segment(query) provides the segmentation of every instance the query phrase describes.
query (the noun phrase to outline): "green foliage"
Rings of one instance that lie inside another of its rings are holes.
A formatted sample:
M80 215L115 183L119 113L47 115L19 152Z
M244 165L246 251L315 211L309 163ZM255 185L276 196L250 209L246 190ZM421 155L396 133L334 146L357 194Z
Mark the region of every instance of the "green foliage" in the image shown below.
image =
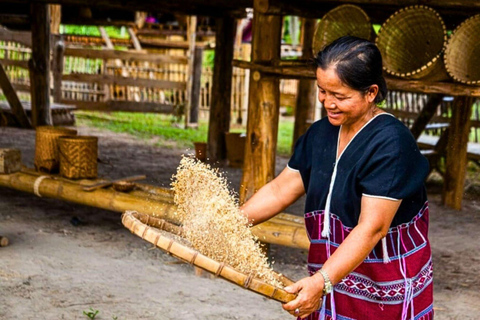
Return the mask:
M159 145L166 147L171 147L175 145L181 148L188 147L193 147L193 142L207 142L208 127L206 122L200 122L198 129L184 129L183 124L175 116L171 115L140 113L116 112L111 113L91 112L82 111L74 113L80 125L84 125L107 129L114 132L124 133L128 133L143 139L149 139L156 136L162 139L158 141Z
M291 16L285 16L283 20L283 33L282 38L283 42L287 44L291 44L292 42L290 31Z
M208 67L213 69L214 63L215 51L213 50L205 50L203 54L203 58L202 65L204 67Z
M96 319L95 318L99 312L99 310L95 310L92 308L91 307L89 311L83 311L83 314L87 316L88 318L94 320L92 319Z
M90 26L68 25L60 25L60 33L63 34L79 35L100 37L101 35L98 26ZM125 27L105 26L105 29L109 37L125 39L130 39Z
M78 125L83 125L106 129L114 132L131 134L139 138L146 139L150 139L156 136L158 140L157 145L164 147L193 148L193 142L206 142L208 134L208 123L200 120L198 129L184 129L183 124L174 115L169 115L142 113L115 112L109 113L78 111L75 113ZM290 155L292 143L293 129L293 124L292 120L281 120L279 124L277 151L279 155ZM230 130L233 132L245 132L245 128L237 128Z

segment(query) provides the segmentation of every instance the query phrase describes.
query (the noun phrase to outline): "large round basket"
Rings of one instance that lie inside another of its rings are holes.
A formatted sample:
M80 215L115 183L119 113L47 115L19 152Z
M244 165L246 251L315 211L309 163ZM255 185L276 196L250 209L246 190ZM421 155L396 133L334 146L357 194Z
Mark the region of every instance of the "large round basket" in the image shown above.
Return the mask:
M95 178L97 177L98 137L84 136L76 136L74 137L60 137L58 141L59 145L60 163L60 175L67 178L72 179Z
M180 227L171 224L163 220L133 211L127 211L122 216L122 222L125 227L138 236L179 259L196 266L242 287L283 303L286 303L296 298L296 295L287 292L281 288L275 287L262 281L250 275L244 274L225 264L214 260L206 256L191 248L185 240L180 236L182 231ZM287 278L279 275L279 277L285 286L292 284L293 282Z
M341 5L331 10L325 14L317 25L314 36L312 47L314 56L327 45L340 37L350 35L369 40L372 34L372 25L368 16L360 7L348 4L346 5Z
M467 84L475 85L480 84L480 13L466 20L455 29L447 44L444 57L445 65L448 73L455 81Z
M35 150L34 165L37 171L49 173L58 173L59 166L58 138L61 136L75 136L78 132L75 130L66 128L49 126L41 126L36 128L36 135Z
M444 50L447 38L446 27L440 15L434 9L424 6L410 6L396 12L388 18L381 28L376 39L376 43L383 57L384 69L388 74L407 79L427 79L432 81L448 79L448 75L445 69L441 56Z

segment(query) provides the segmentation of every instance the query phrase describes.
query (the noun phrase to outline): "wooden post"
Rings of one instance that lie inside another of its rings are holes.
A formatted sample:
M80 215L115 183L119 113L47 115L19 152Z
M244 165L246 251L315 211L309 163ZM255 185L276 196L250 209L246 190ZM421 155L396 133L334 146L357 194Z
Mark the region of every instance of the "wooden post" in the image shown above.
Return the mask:
M42 125L51 125L52 121L50 109L50 83L49 79L50 67L50 19L49 8L47 4L33 2L30 6L31 10L32 28L32 58L30 62L32 107L32 125L35 127Z
M214 67L213 72L211 98L209 117L208 142L208 149L209 158L214 161L226 159L225 133L229 131L231 106L231 95L232 75L233 71L232 62L234 51L234 44L236 29L236 22L234 18L228 16L215 19L216 27Z
M195 51L196 34L197 20L197 16L189 16L187 19L187 38L189 46L188 53L189 63L188 61L187 76L187 82L186 97L187 97L185 105L185 129L192 125L191 124L190 114L192 107L192 103L191 99L193 88L194 71Z
M247 135L243 173L240 189L240 202L244 202L260 188L275 177L275 160L277 141L279 113L279 98L280 94L278 78L269 76L259 71L253 71L250 76L249 99L247 126ZM281 29L282 25L282 16L263 15L254 9L253 35L252 40L252 63L258 63L280 59ZM259 1L255 0L254 5Z
M292 150L297 139L303 134L304 134L315 118L316 95L317 91L316 86L316 82L317 81L303 78L299 80L298 85L295 113L295 120L293 138ZM316 23L316 19L302 19L302 59L309 59L313 58L312 47L312 42L315 30Z
M410 130L415 139L418 139L428 123L432 119L435 114L439 104L440 104L444 96L437 94L432 94L416 119L412 126Z
M0 86L9 104L13 114L21 127L26 128L31 128L31 124L21 103L8 77L2 64L0 62Z
M203 49L196 47L195 50L194 62L193 71L193 78L191 94L189 99L191 100L190 119L190 125L198 125L199 107L200 98L201 80L202 69L203 53Z
M461 211L461 202L462 204L465 176L468 162L467 155L467 149L470 130L472 106L474 101L473 97L455 97L452 108L452 116L449 129L447 146L446 151L446 166L444 180L444 188L442 196L442 203L447 206Z
M50 29L52 34L59 34L60 32L59 28L61 23L61 5L56 5L50 4L49 7L51 20L50 21Z
M55 45L53 56L54 65L53 66L53 76L54 86L53 91L54 97L54 102L60 103L62 99L62 78L64 67L64 59L65 45L63 41L58 41Z

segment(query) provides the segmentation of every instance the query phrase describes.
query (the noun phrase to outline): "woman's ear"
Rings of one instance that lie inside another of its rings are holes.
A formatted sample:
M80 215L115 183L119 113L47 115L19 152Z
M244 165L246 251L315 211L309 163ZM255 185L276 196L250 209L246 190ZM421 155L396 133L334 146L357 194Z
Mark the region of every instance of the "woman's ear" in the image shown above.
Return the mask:
M368 89L366 93L367 101L370 103L374 102L375 99L378 94L379 90L379 89L378 85L374 84L372 85L371 85L369 89Z

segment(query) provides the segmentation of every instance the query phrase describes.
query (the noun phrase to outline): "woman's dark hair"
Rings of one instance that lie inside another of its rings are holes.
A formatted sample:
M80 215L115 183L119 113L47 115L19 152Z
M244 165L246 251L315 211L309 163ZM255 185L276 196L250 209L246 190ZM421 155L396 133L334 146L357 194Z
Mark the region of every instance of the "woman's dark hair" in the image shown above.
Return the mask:
M385 99L387 92L387 88L385 80L382 73L382 58L379 50L376 45L366 40L351 36L344 36L331 43L318 53L314 59L317 67L325 70L330 67L334 67L338 76L341 81L353 89L358 91L365 92L373 85L375 84L379 87L379 91L374 101L377 105Z

